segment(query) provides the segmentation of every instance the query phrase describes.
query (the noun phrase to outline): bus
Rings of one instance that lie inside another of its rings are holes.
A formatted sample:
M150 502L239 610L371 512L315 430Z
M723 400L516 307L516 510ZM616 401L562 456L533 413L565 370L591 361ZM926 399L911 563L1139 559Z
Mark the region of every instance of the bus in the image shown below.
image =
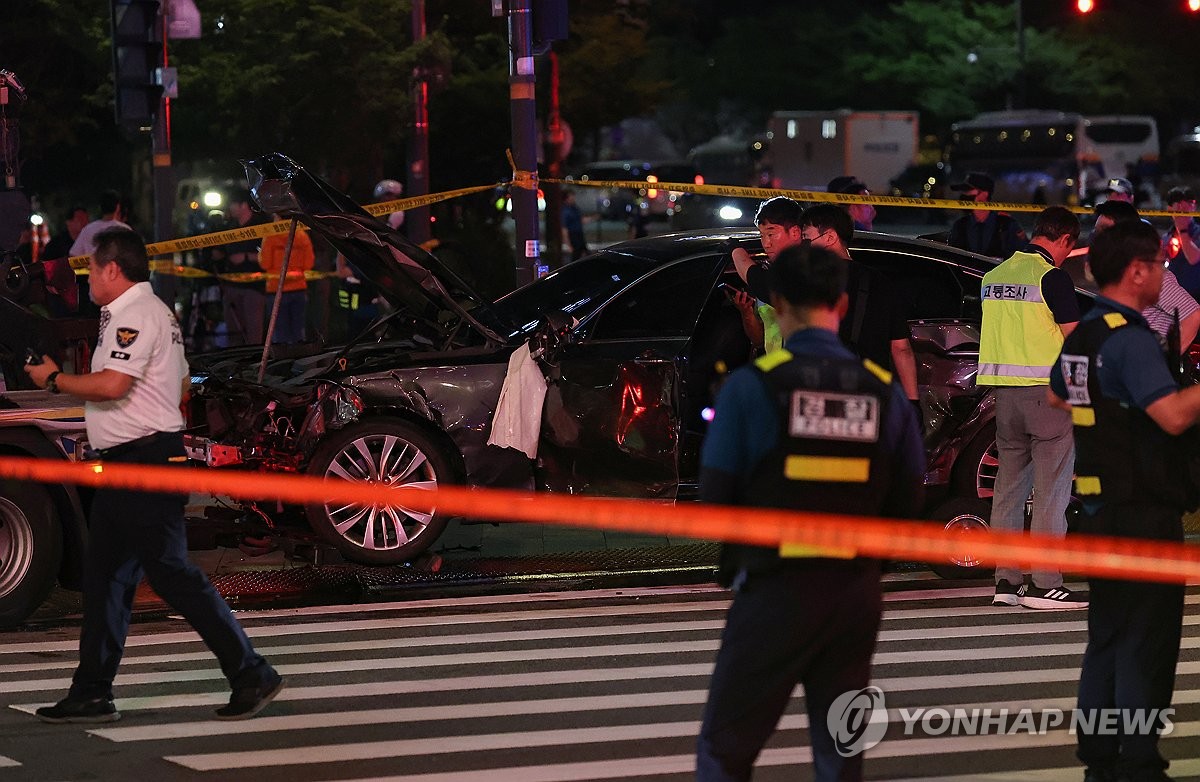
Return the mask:
M1085 119L1081 114L1053 111L1003 111L982 113L974 119L953 124L947 158L953 172L952 180L960 180L967 171L983 171L996 180L996 192L992 194L992 200L1041 204L1077 204L1090 192L1102 186L1103 175L1095 166L1089 165L1084 155Z

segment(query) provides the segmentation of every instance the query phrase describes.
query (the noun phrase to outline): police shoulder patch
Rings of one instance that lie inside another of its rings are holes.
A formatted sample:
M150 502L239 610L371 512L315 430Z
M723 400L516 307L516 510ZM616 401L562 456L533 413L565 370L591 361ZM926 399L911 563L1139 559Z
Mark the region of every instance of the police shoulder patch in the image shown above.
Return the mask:
M122 348L128 348L135 342L140 333L139 330L126 327L118 327L116 331L116 337L118 346Z

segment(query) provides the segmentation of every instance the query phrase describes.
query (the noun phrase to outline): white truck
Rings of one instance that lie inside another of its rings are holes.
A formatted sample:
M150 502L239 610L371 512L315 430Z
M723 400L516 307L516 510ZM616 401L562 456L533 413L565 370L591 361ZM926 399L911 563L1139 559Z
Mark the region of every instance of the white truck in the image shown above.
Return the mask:
M873 192L887 193L891 180L916 161L919 143L919 114L914 111L858 111L840 109L829 111L781 111L773 113L768 122L768 148L765 160L772 186L787 189L824 190L831 179L844 175L855 176Z

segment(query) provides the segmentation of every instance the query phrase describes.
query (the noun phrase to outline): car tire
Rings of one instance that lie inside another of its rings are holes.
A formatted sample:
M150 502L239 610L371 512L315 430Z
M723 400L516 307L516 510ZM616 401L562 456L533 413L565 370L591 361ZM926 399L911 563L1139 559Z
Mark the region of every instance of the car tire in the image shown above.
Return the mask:
M55 585L63 554L63 540L62 529L53 512L49 495L44 487L35 483L4 481L0 483L0 626L9 627L19 624L30 616L45 600Z
M435 488L440 485L456 482L453 463L436 439L418 426L404 421L387 419L360 422L334 433L317 448L307 470L310 475L356 481L384 481L396 486ZM372 565L396 565L410 561L432 546L445 529L448 519L442 512L425 513L396 506L373 506L339 503L305 505L309 524L348 561Z
M955 530L967 535L986 531L989 527L991 506L988 501L976 498L962 497L952 497L935 507L929 518L942 524L947 531ZM993 568L981 565L971 552L970 545L965 545L962 549L961 553L944 562L930 563L930 568L943 579L975 579L988 577L993 572Z
M953 496L988 500L992 499L998 468L998 455L996 443L996 430L995 421L991 421L980 430L963 451L955 464L952 482Z

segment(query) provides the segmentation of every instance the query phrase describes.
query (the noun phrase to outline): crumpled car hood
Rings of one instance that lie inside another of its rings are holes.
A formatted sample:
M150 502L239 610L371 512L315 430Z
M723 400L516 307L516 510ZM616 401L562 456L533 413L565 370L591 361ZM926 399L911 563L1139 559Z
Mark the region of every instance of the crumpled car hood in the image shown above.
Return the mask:
M428 323L439 324L449 341L464 323L491 345L504 344L513 330L493 309L491 302L470 287L431 254L368 213L353 201L281 153L272 153L243 163L252 195L263 212L297 220L330 242L362 276L378 287L395 307L410 309Z

